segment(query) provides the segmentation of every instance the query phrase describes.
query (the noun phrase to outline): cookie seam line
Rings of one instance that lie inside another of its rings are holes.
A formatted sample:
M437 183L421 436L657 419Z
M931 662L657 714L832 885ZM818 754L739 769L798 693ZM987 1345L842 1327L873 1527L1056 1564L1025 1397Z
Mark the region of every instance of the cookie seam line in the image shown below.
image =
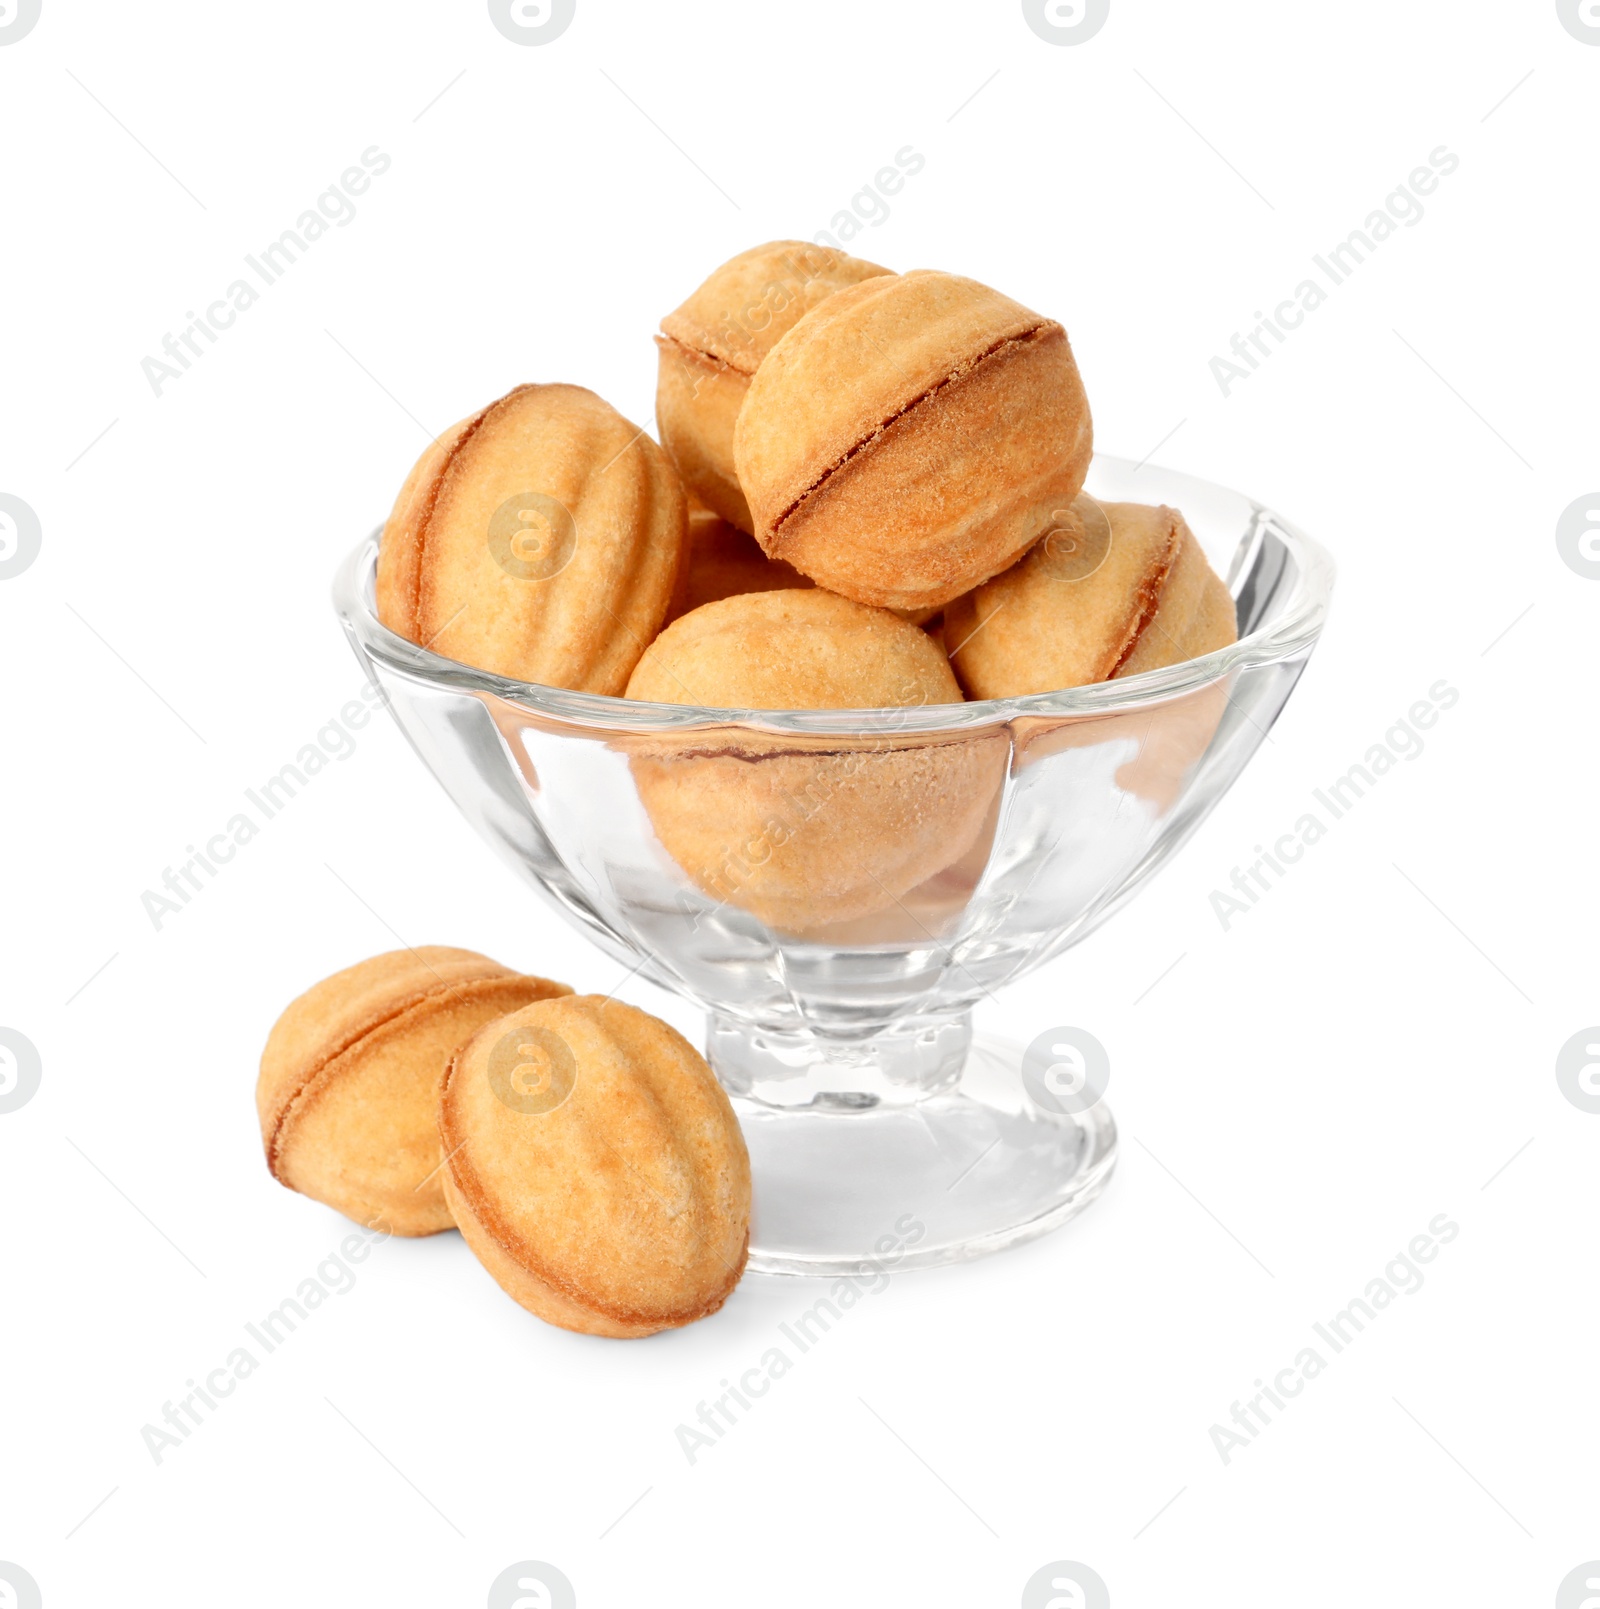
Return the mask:
M424 638L422 620L422 595L427 567L425 562L427 542L444 482L471 441L475 438L492 414L521 395L538 388L532 383L520 385L483 409L470 421L446 456L430 487L426 508L419 518L416 545L417 587L411 610L412 630L410 640L425 648L434 648L434 638ZM634 432L627 444L608 461L602 476L639 440L661 451L646 432L625 419L621 422ZM684 536L678 547L678 562L672 573L672 584L664 590L663 612L669 603L679 570L687 563L687 512L686 508ZM637 580L640 568L655 551L656 543L645 546L642 555L631 555L632 563L627 573L631 580ZM574 688L580 691L598 691L585 685L606 667L603 663L590 665ZM637 634L612 610L612 619L622 632L637 639ZM615 658L626 649L618 649L614 635L601 655ZM646 478L653 513L655 509L655 476L647 471ZM623 688L609 696L621 696ZM457 617L452 615L446 626Z
M1141 588L1141 608L1114 664L1101 681L1111 681L1132 656L1159 609L1162 594L1176 562L1183 538L1183 526L1174 512L1167 546L1163 554L1159 572L1153 579L1147 578Z
M449 997L469 998L473 992L494 985L520 980L527 975L509 974L503 978L479 978L444 985L409 996L397 1006L365 1022L325 1055L314 1059L300 1079L278 1107L271 1133L265 1141L269 1170L280 1183L285 1182L279 1168L286 1128L314 1090L327 1082L326 1076L335 1063L420 1006L430 1003L455 1003Z
M772 265L773 269L782 271L777 280L768 280L768 288L775 282L786 289L797 288L796 300L803 299L804 287L827 277L823 271L810 271L803 260L819 253L826 259L829 268L836 268L851 262L864 263L839 249L801 241L770 243L783 250ZM685 314L687 302L663 318L660 325L661 335L682 347L749 376L759 367L760 358L747 370L742 370L734 360L723 358L704 342L716 339L716 332L708 324ZM874 271L858 279L853 278L834 284L821 300L877 277L901 277L877 264L864 264ZM681 315L683 324L694 326L694 341L686 341L667 328L668 320L678 320ZM813 310L819 302L801 310L801 318Z
M891 426L948 388L969 378L983 365L1009 348L1031 344L1058 330L1065 337L1064 328L1052 320L1044 320L1025 331L999 339L896 410L814 479L771 523L775 547L781 545L782 528L806 501L822 489L830 479L854 459L873 446Z
M446 478L468 445L480 431L491 413L529 389L530 385L520 385L487 406L471 419L448 451L428 491L426 504L418 520L416 546L416 588L411 610L414 640L422 643L422 599L427 543L440 494Z
M862 756L874 758L917 752L932 748L958 748L993 735L979 732L942 740L935 737L898 744L842 749L777 748L760 751L727 747L715 749L686 749L669 752L640 752L632 757L664 764L679 761L728 758L748 763L760 763L772 760L794 758L809 760Z
M658 340L681 353L691 360L699 360L719 370L726 370L742 376L747 380L753 376L759 364L745 370L738 362L671 334L663 327L657 335Z

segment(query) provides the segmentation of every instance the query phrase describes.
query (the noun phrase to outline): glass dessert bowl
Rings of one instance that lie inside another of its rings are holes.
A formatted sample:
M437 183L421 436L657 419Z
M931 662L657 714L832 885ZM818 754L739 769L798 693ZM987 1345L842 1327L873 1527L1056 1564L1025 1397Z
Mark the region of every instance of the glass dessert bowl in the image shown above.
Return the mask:
M854 1273L878 1263L918 1267L981 1255L1046 1233L1101 1192L1116 1161L1116 1129L1099 1091L1093 1048L1044 1031L1028 1047L972 1034L973 1005L1087 936L1181 846L1239 774L1282 709L1321 631L1334 573L1326 553L1278 515L1245 497L1185 475L1097 456L1086 489L1101 500L1170 504L1181 511L1236 601L1239 642L1196 660L1107 683L1001 700L883 710L769 712L644 703L517 682L445 659L386 630L374 611L375 534L346 559L335 582L335 604L355 653L416 750L470 822L557 910L611 957L707 1011L707 1056L733 1101L749 1145L756 1189L750 1268L774 1274Z

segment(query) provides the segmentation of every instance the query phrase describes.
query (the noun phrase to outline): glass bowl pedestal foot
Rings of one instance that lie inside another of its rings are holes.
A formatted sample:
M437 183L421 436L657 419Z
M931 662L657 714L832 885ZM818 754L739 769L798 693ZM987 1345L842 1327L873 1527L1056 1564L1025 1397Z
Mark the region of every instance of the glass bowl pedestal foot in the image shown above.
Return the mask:
M885 1034L855 1042L761 1031L719 1015L708 1021L708 1057L729 1093L746 1136L758 1189L749 1267L767 1274L831 1276L938 1265L977 1257L1042 1235L1079 1213L1102 1192L1116 1163L1116 1124L1103 1100L1083 1111L1047 1110L1048 1092L1023 1077L1023 1046L973 1032L967 1014L903 1022Z

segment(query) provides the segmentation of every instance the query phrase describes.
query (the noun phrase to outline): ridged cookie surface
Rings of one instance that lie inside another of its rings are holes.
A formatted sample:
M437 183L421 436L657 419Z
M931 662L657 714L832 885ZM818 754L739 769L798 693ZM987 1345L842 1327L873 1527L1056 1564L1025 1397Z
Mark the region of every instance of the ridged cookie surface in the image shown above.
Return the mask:
M728 1099L702 1057L668 1025L616 1000L576 996L534 1004L485 1029L457 1054L446 1080L439 1114L446 1194L462 1234L493 1277L512 1298L544 1320L572 1330L622 1339L690 1323L719 1309L741 1277L747 1257L751 1187L747 1149Z
M602 399L579 386L523 385L451 429L427 449L402 488L381 540L377 580L378 617L391 631L462 663L527 682L613 695L621 693L630 671L664 620L685 554L687 505L678 476L658 446Z

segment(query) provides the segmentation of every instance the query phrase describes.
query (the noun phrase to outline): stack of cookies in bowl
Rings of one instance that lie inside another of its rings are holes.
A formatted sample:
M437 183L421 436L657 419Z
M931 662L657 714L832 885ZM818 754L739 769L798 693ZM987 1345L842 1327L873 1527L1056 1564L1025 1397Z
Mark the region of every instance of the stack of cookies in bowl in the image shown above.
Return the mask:
M381 537L377 578L378 617L389 629L446 657L520 681L711 711L902 709L1047 692L1123 677L1197 657L1235 641L1234 602L1176 509L1097 502L1082 491L1093 448L1089 402L1063 325L976 281L936 270L896 273L830 248L783 240L725 262L661 323L655 441L586 389L564 385L522 385L442 435L412 469ZM1005 742L879 743L841 755L752 746L747 733L721 747L642 740L628 747L637 789L661 846L700 891L784 933L841 935L976 851L1006 768ZM775 800L825 797L826 811L774 810Z
M661 325L657 409L661 447L591 392L569 385L522 385L442 435L412 469L382 536L378 576L378 614L389 628L446 656L514 679L616 696L699 703L630 685L658 637L669 654L685 619L713 606L730 629L760 617L757 594L784 592L789 632L835 643L889 625L879 616L836 608L839 597L924 630L949 661L953 698L992 699L1104 681L1204 654L1235 639L1229 597L1177 510L1098 504L1082 493L1093 447L1090 409L1064 327L976 281L929 269L898 274L827 247L776 241L724 263ZM727 686L728 708L819 708L773 674L752 663L748 690ZM863 687L846 707L881 707L883 690Z

